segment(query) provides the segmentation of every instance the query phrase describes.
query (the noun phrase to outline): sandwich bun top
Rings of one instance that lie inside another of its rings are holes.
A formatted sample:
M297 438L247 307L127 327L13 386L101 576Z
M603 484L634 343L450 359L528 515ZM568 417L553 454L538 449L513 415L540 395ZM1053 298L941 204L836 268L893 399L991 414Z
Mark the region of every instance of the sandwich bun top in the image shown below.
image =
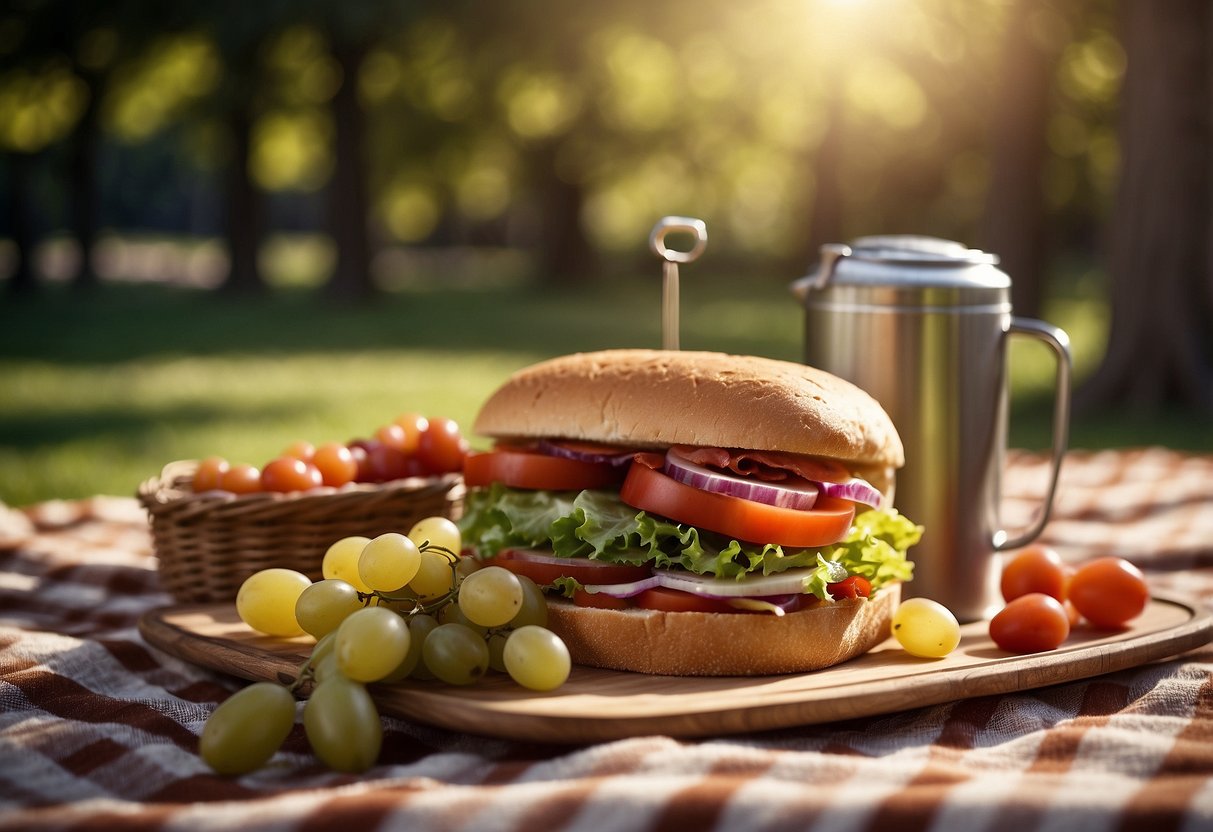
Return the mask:
M533 365L517 372L485 402L474 424L475 433L505 441L551 438L608 443L640 448L662 448L677 444L785 452L828 457L870 468L902 467L904 448L890 417L871 396L848 382L816 368L774 359L709 352L623 349L567 355Z

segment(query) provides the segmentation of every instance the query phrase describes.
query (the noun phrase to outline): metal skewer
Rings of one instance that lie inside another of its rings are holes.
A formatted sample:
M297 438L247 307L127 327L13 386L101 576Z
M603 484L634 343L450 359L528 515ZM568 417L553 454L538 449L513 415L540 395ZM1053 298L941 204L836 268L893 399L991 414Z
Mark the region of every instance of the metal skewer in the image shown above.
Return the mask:
M663 349L676 350L680 349L679 294L679 263L690 263L697 259L706 247L707 237L706 224L701 219L675 216L668 216L661 219L654 227L650 235L649 244L652 251L663 260L663 294L662 317ZM696 241L689 251L681 251L669 248L665 243L665 236L671 232L684 232L693 235Z

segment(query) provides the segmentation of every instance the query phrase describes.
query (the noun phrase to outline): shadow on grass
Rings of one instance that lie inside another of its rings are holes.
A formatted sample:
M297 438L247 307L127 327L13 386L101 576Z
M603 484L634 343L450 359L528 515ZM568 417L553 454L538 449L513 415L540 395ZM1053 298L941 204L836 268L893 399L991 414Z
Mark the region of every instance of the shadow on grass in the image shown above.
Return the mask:
M272 428L299 411L299 405L278 400L252 406L226 402L221 406L194 405L167 407L144 406L137 409L118 406L91 407L85 412L46 412L29 415L0 416L0 446L19 448L26 454L100 436L121 447L137 448L150 433L160 427L171 425L174 432L239 421L251 431L262 425Z
M1207 415L1194 411L1172 408L1156 414L1139 413L1119 408L1109 408L1097 413L1076 412L1071 418L1069 444L1070 449L1091 449L1127 447L1163 446L1186 451L1213 452L1213 427ZM1008 442L1011 447L1043 451L1051 447L1053 433L1052 422L1053 399L1051 395L1023 396L1012 408Z
M237 297L213 291L158 285L109 285L82 297L55 286L33 299L0 301L0 359L39 360L63 364L94 365L165 356L259 354L407 349L512 352L544 355L616 347L658 347L661 342L660 288L655 281L634 280L556 291L535 288L439 289L411 294L388 294L364 304L340 304L316 292L282 291L258 297ZM683 289L683 347L786 356L799 341L798 311L783 282L752 281L747 286L705 280L693 290ZM717 316L711 311L722 304L732 305L754 325L748 327L733 315ZM774 317L781 326L765 325Z

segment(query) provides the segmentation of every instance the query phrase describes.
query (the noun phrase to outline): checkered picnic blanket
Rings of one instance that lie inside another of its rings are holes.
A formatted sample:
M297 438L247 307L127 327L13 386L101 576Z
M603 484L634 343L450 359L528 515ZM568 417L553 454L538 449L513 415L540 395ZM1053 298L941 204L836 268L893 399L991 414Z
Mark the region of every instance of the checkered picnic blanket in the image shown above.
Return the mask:
M1013 695L987 696L879 717L765 733L688 741L653 735L577 748L484 739L388 717L380 763L361 777L330 773L312 758L299 723L270 766L232 780L213 775L196 754L197 735L213 707L242 683L160 653L141 640L136 625L141 613L171 601L158 586L144 517L132 499L100 498L0 511L0 829L357 829L582 830L751 829L1179 830L1213 829L1213 646L1131 670ZM1142 565L1155 589L1195 596L1213 605L1213 457L1145 449L1125 452L1080 452L1069 455L1047 541L1073 561L1114 552ZM1017 454L1010 459L1006 491L1009 511L1029 511L1044 485L1045 460Z

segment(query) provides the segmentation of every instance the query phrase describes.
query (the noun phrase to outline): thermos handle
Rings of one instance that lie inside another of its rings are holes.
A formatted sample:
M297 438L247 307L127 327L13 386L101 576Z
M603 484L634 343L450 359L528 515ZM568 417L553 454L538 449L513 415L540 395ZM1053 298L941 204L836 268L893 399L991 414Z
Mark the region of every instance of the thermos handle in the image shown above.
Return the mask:
M1055 399L1053 418L1053 437L1050 479L1041 510L1032 526L1017 536L1011 538L1006 530L996 530L993 539L994 548L998 551L1022 547L1037 538L1050 518L1062 460L1068 444L1072 362L1069 350L1069 338L1063 330L1037 320L1012 317L1007 335L1025 335L1044 342L1055 352L1057 360Z

